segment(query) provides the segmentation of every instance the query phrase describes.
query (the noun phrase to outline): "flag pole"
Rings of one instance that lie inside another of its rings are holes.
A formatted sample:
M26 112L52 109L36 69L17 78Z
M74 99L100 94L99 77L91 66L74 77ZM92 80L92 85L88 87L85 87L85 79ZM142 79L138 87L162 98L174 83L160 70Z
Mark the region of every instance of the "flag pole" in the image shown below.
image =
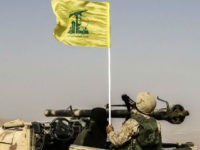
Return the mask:
M111 50L112 49L108 48L108 91L109 105L108 109L109 107L109 124L111 124Z
M108 107L109 111L108 115L109 119L109 124L111 124L111 49L109 46L108 51ZM111 13L109 8L109 15ZM110 26L110 32L111 32L111 24ZM106 0L109 2L110 4L110 0ZM109 18L111 18L110 15ZM112 35L111 34L111 33L108 34ZM110 19L109 21L111 22Z

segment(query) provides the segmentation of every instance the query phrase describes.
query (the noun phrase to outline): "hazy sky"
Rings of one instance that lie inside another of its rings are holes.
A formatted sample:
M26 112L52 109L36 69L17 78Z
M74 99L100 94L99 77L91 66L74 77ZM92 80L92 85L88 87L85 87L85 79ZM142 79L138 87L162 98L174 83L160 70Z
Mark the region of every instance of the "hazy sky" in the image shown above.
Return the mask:
M167 100L172 104L180 103L190 111L190 116L186 118L185 122L179 126L166 123L162 123L163 135L164 140L170 142L176 141L180 142L193 141L200 144L200 98L200 22L200 0L161 0L129 0L123 1L115 0L111 0L111 46L112 80L112 102L116 104L121 102L121 94L126 93L133 98L141 91L149 91L153 94ZM6 1L1 1L0 8L0 104L0 117L5 118L20 118L24 120L44 120L43 111L48 108L59 109L67 108L70 104L75 108L91 108L97 106L103 106L107 103L108 97L107 56L107 49L101 49L66 46L58 42L52 35L56 22L51 7L51 0L22 0L14 1L8 0Z

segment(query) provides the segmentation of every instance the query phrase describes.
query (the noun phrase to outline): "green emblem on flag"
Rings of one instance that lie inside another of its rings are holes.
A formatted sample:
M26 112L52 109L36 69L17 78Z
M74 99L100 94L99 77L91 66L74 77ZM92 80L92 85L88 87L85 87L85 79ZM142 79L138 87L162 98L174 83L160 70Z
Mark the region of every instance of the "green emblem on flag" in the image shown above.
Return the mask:
M85 34L89 34L89 32L87 28L87 25L82 25L82 20L81 22L83 15L83 13L87 11L88 10L78 10L80 11L75 11L70 13L69 16L69 18L73 18L71 22L71 26L69 31L67 32L70 34L80 34L84 35Z

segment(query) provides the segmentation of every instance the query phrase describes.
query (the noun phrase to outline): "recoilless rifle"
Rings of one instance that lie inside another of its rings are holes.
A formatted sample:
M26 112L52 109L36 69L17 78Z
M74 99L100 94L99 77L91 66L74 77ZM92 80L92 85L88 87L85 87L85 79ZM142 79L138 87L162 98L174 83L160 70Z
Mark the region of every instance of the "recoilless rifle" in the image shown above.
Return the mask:
M158 100L162 102L166 103L166 108L163 108L156 110L149 115L151 116L158 120L164 120L169 122L173 124L179 124L183 122L185 118L185 117L189 115L189 113L187 110L186 111L182 105L178 104L170 106L168 102L158 97L157 98ZM73 109L70 107L72 109L60 110L51 110L49 109L44 112L45 116L50 117L78 117L76 118L88 117L90 116L91 110L85 109L86 110ZM111 114L112 118L126 118L130 116L130 112L132 108L135 108L135 103L128 95L124 94L123 96L122 94L122 100L123 100L125 104L119 105L110 105L113 107L125 107L128 109L117 109L111 110ZM108 105L106 105L107 110L108 109Z

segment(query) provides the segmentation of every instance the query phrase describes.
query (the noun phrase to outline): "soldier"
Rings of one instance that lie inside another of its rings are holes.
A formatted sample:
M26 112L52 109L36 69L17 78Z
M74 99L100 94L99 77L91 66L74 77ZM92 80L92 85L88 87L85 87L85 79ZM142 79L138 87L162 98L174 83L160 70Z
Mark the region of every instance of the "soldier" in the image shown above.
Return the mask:
M158 121L148 115L149 114L154 111L154 110L156 106L156 101L155 97L148 92L143 92L139 93L136 99L136 106L131 111L131 115L129 119L124 122L120 131L121 132L114 132L113 126L112 125L108 125L106 129L108 136L109 141L111 142L114 147L118 149L137 150L160 150L161 148L161 134L160 125Z
M83 130L77 137L75 141L74 140L74 144L79 145L94 147L99 148L105 148L106 146L107 133L106 132L106 126L108 125L107 116L106 110L103 108L95 108L91 110L90 121L89 126L84 129Z

